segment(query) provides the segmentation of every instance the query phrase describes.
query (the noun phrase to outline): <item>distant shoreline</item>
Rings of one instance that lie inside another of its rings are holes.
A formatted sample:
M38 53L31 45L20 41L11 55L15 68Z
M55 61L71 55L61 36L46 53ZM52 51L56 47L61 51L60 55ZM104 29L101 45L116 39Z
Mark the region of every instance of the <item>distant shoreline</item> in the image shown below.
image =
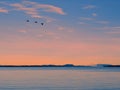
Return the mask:
M120 65L116 65L104 64L99 64L92 66L78 65L68 64L64 64L66 65L0 65L0 67L120 67Z

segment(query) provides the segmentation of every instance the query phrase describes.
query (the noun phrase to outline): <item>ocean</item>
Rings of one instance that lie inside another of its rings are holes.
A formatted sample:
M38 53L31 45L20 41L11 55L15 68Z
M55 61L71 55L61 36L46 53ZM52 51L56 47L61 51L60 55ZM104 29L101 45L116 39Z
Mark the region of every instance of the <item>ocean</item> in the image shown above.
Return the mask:
M0 67L0 90L120 90L120 68L91 68L71 67L33 67Z

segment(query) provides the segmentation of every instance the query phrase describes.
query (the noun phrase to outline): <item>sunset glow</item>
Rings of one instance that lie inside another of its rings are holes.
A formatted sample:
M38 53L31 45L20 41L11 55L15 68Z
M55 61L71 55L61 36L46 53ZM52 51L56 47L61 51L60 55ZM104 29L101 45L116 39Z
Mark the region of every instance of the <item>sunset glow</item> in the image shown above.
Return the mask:
M102 2L97 0L75 0L37 0L0 0L0 65L30 65L53 64L69 64L67 63L78 65L89 65L101 63L110 64L120 64L120 19L119 21L120 14L119 10L120 6L120 1L118 0L114 2L111 0L103 0ZM46 25L41 26L40 23L44 23ZM30 22L26 22L26 20L30 20ZM33 22L38 21L38 24Z

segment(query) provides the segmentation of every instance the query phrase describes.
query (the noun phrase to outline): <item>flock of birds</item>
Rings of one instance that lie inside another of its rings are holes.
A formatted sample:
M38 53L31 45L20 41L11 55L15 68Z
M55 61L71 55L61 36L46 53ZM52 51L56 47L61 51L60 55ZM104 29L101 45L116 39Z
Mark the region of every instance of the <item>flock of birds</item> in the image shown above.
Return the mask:
M39 23L43 26L45 24L43 23ZM26 22L30 22L30 20L26 20ZM38 23L38 21L36 21L33 23Z
M30 20L26 20L27 23L32 22ZM41 26L45 26L44 25L43 21L42 23L40 23ZM40 22L36 21L34 21L35 24L36 22L36 24ZM47 31L45 30L44 30L45 32Z

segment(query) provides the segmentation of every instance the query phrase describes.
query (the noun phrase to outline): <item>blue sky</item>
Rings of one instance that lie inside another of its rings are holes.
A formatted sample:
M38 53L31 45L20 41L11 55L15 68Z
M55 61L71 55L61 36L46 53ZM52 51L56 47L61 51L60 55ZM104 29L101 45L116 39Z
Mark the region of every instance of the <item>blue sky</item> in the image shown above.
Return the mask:
M120 64L120 47L119 49L120 41L120 19L119 21L120 13L119 9L120 7L120 0L114 0L116 1L110 0L73 0L1 0L0 3L0 47L1 49L0 54L0 58L4 64L10 64L8 58L13 59L14 64L18 64L17 62L24 64L30 64L28 58L29 60L32 55L31 61L37 57L36 61L32 64L47 64L50 58L51 63L58 64L70 63L79 64L88 64L103 63L107 63ZM23 61L15 60L20 58L28 60L24 63ZM44 63L39 63L41 58L43 58L47 61L41 61ZM46 24L42 27L39 23L43 22ZM30 21L28 24L26 21L28 18ZM34 21L39 21L36 25Z
M83 21L81 22L86 22L90 24L91 24L96 21L98 22L105 23L109 22L110 27L112 25L119 25L119 15L120 17L119 8L119 3L120 1L118 0L117 0L113 2L113 0L101 0L103 1L95 0L91 0L87 1L83 0L76 1L72 0L68 1L70 0L63 1L59 0L61 1L47 0L46 1L40 0L20 0L12 1L6 0L4 1L4 0L0 2L5 2L10 4L15 3L22 3L23 1L30 2L28 1L36 2L42 4L46 4L55 6L59 7L63 9L64 13L66 13L66 15L59 15L58 13L58 15L54 13L49 13L43 12L40 14L47 16L60 20L61 20L61 23L64 22L73 24L73 21L75 26L77 23ZM15 7L11 7L7 5L1 4L1 7L9 10L9 15L7 15L8 19L13 17L14 17L16 21L16 17L18 20L24 18L28 17L31 15L26 15L21 11L17 11L13 10L14 8ZM80 17L85 18L83 19L87 18L90 19L90 18L95 20L92 21L88 21L90 22L83 20L81 20ZM19 14L17 18L17 16L15 17L16 14ZM7 17L6 16L2 14L3 17ZM6 19L5 19L1 17L1 19L8 20ZM99 24L93 23L97 25Z

